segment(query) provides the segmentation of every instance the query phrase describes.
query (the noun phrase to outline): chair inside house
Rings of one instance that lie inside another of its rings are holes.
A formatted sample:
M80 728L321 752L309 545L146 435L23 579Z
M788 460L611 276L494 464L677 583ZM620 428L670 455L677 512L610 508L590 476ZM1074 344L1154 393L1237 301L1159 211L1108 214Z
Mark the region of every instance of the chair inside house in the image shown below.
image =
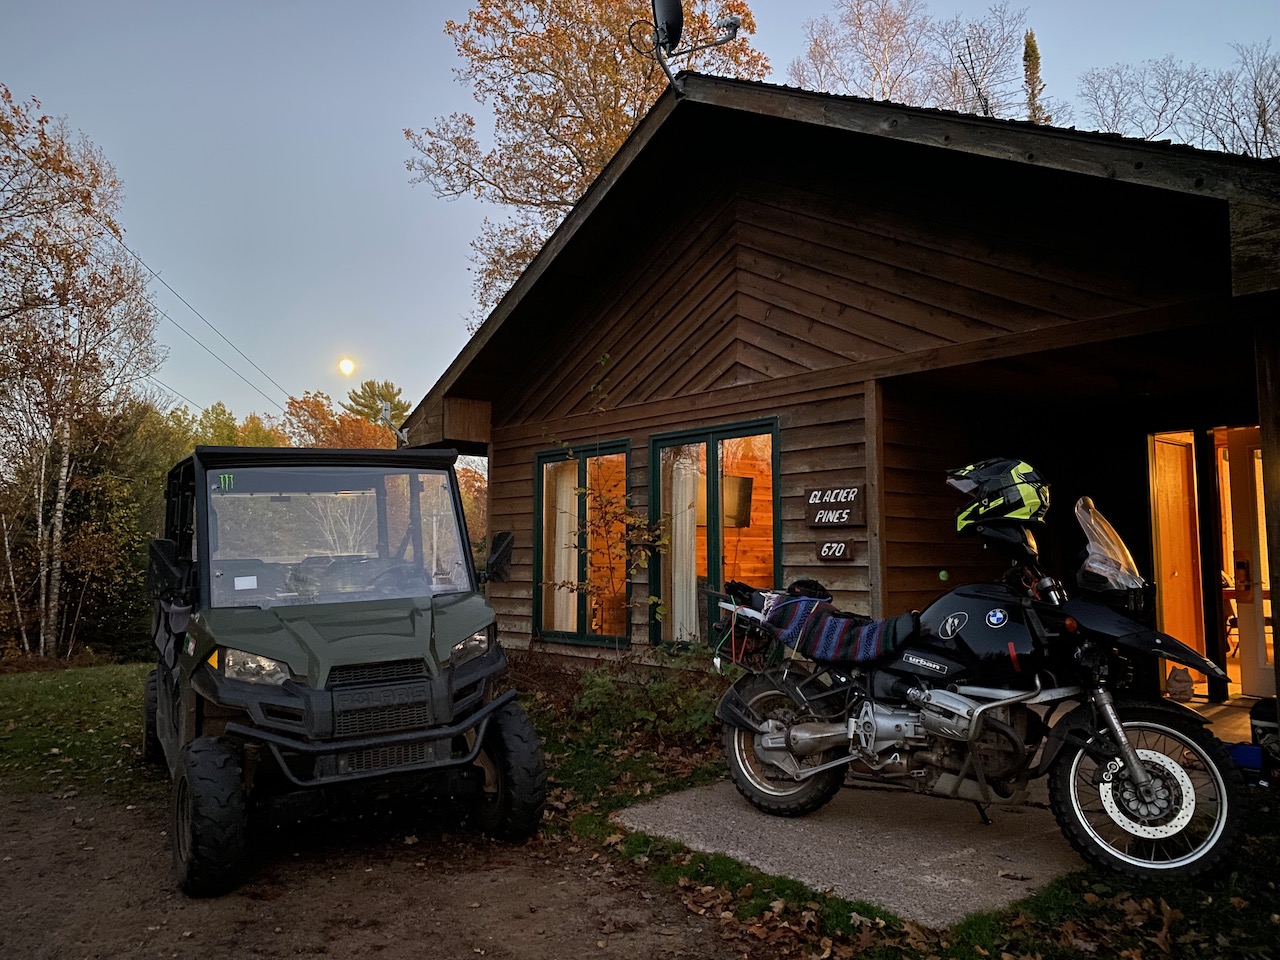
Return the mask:
M1226 656L1233 659L1238 655L1239 639L1239 626L1235 599L1225 599L1223 605L1225 620L1227 649Z

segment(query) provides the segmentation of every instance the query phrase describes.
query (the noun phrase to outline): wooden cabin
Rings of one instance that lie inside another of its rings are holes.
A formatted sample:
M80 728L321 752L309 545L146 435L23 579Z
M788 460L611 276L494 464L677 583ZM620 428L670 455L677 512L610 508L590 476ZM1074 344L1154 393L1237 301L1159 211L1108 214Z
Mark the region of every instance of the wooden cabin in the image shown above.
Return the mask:
M1049 566L1070 586L1082 544L1071 506L1090 494L1159 585L1161 624L1221 662L1236 658L1231 690L1215 684L1208 696L1275 692L1268 556L1280 557L1280 164L1240 156L693 74L680 75L407 421L410 440L489 456L489 529L515 533L512 579L489 587L504 643L583 653L706 637L710 593L734 579L763 587L811 577L827 585L841 607L880 616L920 607L964 578L992 578L992 559L954 532L960 497L945 485L945 470L997 455L1029 460L1051 479L1054 502L1040 547ZM650 530L661 540L648 567L631 571L628 550Z

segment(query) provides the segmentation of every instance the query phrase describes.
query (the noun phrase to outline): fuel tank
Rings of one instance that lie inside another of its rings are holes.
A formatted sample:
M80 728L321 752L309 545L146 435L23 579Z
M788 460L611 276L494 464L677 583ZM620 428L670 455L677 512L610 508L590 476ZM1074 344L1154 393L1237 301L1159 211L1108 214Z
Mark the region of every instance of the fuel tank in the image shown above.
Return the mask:
M883 666L889 672L928 679L935 687L967 680L1017 689L1033 687L1036 673L1046 665L1047 652L1044 644L1029 627L1022 595L1001 584L973 584L959 587L938 598L921 613L917 636L898 651L898 656Z

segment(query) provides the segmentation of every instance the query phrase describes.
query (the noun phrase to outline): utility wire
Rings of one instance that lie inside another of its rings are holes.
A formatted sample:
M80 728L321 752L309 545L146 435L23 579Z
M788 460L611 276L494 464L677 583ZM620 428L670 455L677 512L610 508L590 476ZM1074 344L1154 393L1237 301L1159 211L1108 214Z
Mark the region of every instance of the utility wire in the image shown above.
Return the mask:
M110 228L97 214L90 211L88 216L101 226L109 237L113 240L154 278L159 282L270 383L276 387L287 400L293 395L264 371L220 331L119 237ZM285 408L269 397L184 328L157 306L157 311L240 379L283 412ZM59 183L25 150L18 146L19 150L37 172L41 174L56 188ZM53 224L68 236L72 235L54 219Z
M170 386L151 375L145 375L145 379L149 380L172 395L183 401L190 407L193 407L201 413L205 413L205 409Z
M273 405L283 413L286 412L284 407L277 401L270 397L256 385L250 381L223 359L211 350L208 346L204 344L189 331L175 320L164 310L158 306L152 305L157 313L176 327L193 341L198 346L229 370L235 376ZM89 238L78 238L74 236L60 223L55 220L51 221L55 227L74 242L85 246L87 254L100 265L105 268L110 269L111 265L104 260L89 244ZM116 238L108 226L97 217L91 215L91 218L101 226L111 238L132 256L149 272L158 279L160 279L158 275L154 271L120 240ZM174 291L168 284L161 280L162 283L169 289L186 305L200 316L189 303ZM276 385L288 399L289 393L277 384ZM216 328L213 328L206 319L204 322L217 332ZM182 396L175 391L171 391L176 395ZM245 356L242 352L240 356ZM231 344L234 350L234 344ZM230 344L230 340L226 341ZM241 352L237 349L237 353ZM252 364L252 360L248 361ZM260 369L255 366L255 369ZM192 404L198 406L198 404Z
M153 269L135 252L122 240L113 237L120 246L157 280L238 354L269 382L276 387L287 400L291 396L290 392L269 375L233 343ZM281 406L276 402L277 407Z

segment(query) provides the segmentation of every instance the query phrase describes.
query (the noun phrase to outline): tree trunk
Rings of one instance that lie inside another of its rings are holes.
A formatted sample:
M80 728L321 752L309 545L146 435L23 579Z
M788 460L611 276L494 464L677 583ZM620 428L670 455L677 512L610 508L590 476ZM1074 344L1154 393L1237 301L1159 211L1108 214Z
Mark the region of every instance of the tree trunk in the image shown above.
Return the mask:
M64 419L60 428L61 449L57 477L50 538L48 546L50 575L48 605L45 612L49 627L47 635L50 641L52 652L56 655L55 640L61 636L61 615L60 602L62 567L62 543L66 501L68 492L70 467L70 419Z
M34 495L36 518L37 556L37 607L39 618L38 643L38 654L46 657L50 644L50 636L48 628L47 605L49 564L48 537L46 532L44 510L49 450L45 449L41 454L40 466L36 488Z
M3 530L4 550L9 576L10 587L13 595L15 618L18 626L21 643L21 649L24 654L29 654L31 650L30 643L26 629L19 592L17 588L7 522L7 516L0 514L0 526Z

